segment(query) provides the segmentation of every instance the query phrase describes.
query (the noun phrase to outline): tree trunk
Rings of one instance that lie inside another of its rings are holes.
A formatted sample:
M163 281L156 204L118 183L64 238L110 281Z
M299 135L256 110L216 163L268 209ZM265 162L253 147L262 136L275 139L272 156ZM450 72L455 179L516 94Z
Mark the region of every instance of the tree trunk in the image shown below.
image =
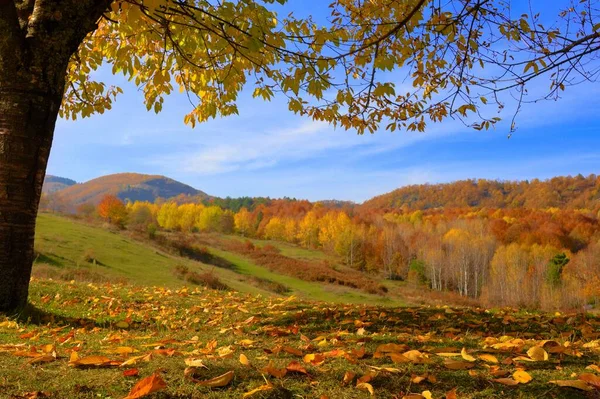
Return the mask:
M68 63L88 33L93 32L97 27L97 21L113 0L19 0L0 0L0 311L11 311L26 304L34 254L34 241L36 217L56 122L64 91Z
M42 92L37 92L29 87L11 87L0 81L0 307L0 311L16 309L26 304L34 254L34 240L36 216L55 126L61 100L60 96Z

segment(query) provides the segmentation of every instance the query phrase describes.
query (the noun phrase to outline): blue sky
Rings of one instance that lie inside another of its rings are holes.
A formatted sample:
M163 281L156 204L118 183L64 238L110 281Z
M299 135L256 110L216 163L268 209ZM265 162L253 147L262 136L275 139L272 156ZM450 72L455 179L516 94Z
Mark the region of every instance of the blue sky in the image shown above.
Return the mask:
M502 115L505 120L494 130L477 132L452 120L429 125L425 133L389 132L382 130L374 134L359 135L293 115L279 98L269 102L252 99L249 93L242 93L239 104L240 115L211 121L191 129L182 122L190 106L184 95L173 95L166 102L163 112L157 115L144 109L142 94L120 78L108 77L107 82L121 84L126 93L119 97L112 111L83 120L58 122L48 173L74 179L81 182L109 173L134 172L165 175L217 196L286 196L314 200L335 199L361 201L407 184L445 182L468 178L517 179L548 178L552 176L600 173L600 122L596 115L600 105L600 86L589 84L568 89L561 100L525 105L518 119L518 129L508 140L510 111Z

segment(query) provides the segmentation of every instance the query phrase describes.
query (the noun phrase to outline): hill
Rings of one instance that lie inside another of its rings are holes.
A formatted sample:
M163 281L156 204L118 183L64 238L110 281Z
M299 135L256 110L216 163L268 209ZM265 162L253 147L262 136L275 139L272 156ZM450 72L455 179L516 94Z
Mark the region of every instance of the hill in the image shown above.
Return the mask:
M442 184L427 184L406 186L373 198L363 203L360 208L364 210L383 209L390 210L404 208L408 210L423 210L442 207L451 208L467 208L471 207L543 209L553 207L558 207L562 209L595 209L600 203L600 177L593 175L586 177L580 175L573 177L556 177L548 180L514 181L502 181L481 179L465 180Z
M43 185L43 193L48 194L57 192L69 187L77 184L77 182L73 180L66 178L50 175L46 175Z
M81 184L76 184L61 191L60 196L63 201L74 206L86 203L98 204L105 195L110 194L118 197L123 200L140 201L147 201L154 202L157 198L188 197L194 197L194 201L211 198L208 194L175 180L159 175L151 175L132 173L119 173L100 177Z

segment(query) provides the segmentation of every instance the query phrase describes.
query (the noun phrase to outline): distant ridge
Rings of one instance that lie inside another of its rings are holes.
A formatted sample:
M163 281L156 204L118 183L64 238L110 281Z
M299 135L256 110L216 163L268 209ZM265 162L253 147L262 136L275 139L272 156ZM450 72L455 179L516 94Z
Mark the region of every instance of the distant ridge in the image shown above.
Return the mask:
M57 192L74 185L78 183L73 180L67 178L50 175L46 175L43 186L43 193L49 194L52 193Z
M85 203L98 204L105 195L114 195L123 200L138 201L147 201L154 202L157 198L194 197L189 199L195 202L211 198L208 194L173 179L158 175L150 175L134 173L120 173L100 177L81 184L75 184L63 189L58 192L62 201L75 206Z
M600 204L600 176L592 174L586 177L581 175L573 176L556 177L546 180L535 179L522 181L507 181L482 179L464 180L441 184L426 184L406 186L373 198L364 202L359 208L366 210L398 210L403 209L412 211L439 208L516 208L539 209L555 207L565 209L596 209Z

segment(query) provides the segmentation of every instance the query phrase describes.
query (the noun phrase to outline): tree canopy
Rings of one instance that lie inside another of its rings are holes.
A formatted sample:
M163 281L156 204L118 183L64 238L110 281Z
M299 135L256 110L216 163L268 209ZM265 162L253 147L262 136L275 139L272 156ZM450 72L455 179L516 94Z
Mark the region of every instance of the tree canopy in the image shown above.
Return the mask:
M371 1L337 0L330 4L327 23L319 23L313 17L297 18L292 14L281 16L283 0L210 1L206 0L120 0L110 2L110 8L98 22L98 28L88 36L70 63L67 90L61 112L67 118L84 117L110 109L121 88L94 81L92 72L104 64L111 66L114 74L122 74L143 89L147 108L160 112L165 97L174 91L186 93L192 103L184 121L192 125L220 115L236 114L238 94L246 86L251 86L254 96L269 100L278 94L286 96L290 111L361 133L381 128L425 131L426 124L452 117L478 129L488 128L500 120L495 110L502 110L509 98L502 93L509 93L517 99L516 113L523 101L558 97L567 86L595 79L598 71L596 61L600 40L597 1L587 0L566 4L558 16L541 15L535 11L513 16L519 5L497 0L430 1L426 0L375 0ZM543 75L546 89L532 98L527 96L528 82ZM485 105L496 107L489 112Z

